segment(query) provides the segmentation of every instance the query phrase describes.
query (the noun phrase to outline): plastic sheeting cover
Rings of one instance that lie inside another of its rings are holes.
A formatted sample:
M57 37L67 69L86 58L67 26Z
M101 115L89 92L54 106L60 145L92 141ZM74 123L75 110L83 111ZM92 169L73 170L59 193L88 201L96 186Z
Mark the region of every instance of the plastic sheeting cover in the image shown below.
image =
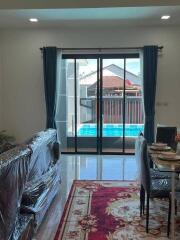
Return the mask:
M12 236L11 240L31 240L34 233L34 219L33 215L28 214L28 215L23 214L19 214L17 218L15 229Z
M25 143L31 148L33 153L31 159L31 170L29 175L28 182L35 181L33 180L38 179L48 171L50 166L54 162L55 158L54 148L54 144L57 144L57 139L56 130L54 129L48 129L46 130L38 133L30 140Z
M32 139L27 142L28 146L32 149L31 164L31 169L30 173L23 195L21 208L21 212L26 213L33 213L35 217L35 223L38 227L44 215L47 210L49 205L56 194L59 188L60 178L60 173L58 169L59 161L58 161L60 154L60 146L57 140L57 135L56 130L52 129L47 129L46 131L42 131L35 135Z
M48 197L49 197L49 193L54 186L59 182L60 184L60 177L57 172L58 170L57 163L55 166L50 169L47 173L43 175L40 179L33 181L27 185L23 194L22 203L22 209L26 209L27 212L34 213L39 212L43 209Z
M19 146L1 154L0 155L0 240L9 240L14 230L15 224L16 219L20 205L22 197L22 193L23 193L29 172L31 150L25 146Z

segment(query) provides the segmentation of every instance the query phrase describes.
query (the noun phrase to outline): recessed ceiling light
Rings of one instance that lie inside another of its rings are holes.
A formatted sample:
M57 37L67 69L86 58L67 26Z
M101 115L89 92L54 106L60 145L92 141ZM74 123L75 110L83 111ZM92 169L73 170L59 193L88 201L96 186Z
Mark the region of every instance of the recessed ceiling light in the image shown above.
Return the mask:
M160 18L163 20L167 20L170 19L170 15L164 15Z
M36 18L30 18L29 21L32 22L38 22L38 19Z

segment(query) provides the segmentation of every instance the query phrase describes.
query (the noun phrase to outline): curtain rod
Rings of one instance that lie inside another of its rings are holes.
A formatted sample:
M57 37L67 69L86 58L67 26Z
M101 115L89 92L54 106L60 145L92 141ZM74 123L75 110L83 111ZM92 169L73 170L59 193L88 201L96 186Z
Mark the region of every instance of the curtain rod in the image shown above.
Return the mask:
M133 49L131 50L135 49L133 50L139 49L143 49L143 47L115 47L113 48L56 48L59 50L63 50L67 51L70 50L68 51L73 50L100 50L98 51L105 50L121 50L125 49L129 50ZM165 47L162 46L158 46L158 50L161 50ZM43 49L44 48L40 48L41 52Z

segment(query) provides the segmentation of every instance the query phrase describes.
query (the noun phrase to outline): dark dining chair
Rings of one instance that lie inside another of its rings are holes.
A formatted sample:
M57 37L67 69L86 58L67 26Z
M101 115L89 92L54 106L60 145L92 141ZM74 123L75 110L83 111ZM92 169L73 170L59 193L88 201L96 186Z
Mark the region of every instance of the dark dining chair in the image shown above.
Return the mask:
M149 162L150 170L151 178L154 179L163 179L165 178L170 179L171 177L171 173L157 171L159 170L155 168L153 168L153 163L151 167L151 161L150 156L147 156ZM136 139L135 144L135 156L137 164L138 166L140 163L140 161L139 161L141 153L140 149L142 140L143 139L143 135L139 135Z
M146 201L146 231L148 234L149 226L149 200L155 198L169 198L169 194L171 190L171 179L162 178L160 179L152 178L149 164L147 148L147 142L145 138L141 136L140 143L140 182L141 186L140 193L140 215L141 217L143 213L144 215L145 205L145 199ZM177 188L180 189L180 187Z
M177 134L177 127L168 127L164 126L163 128L163 126L159 127L161 126L157 127L156 139L156 143L157 142L167 143L172 149L176 151L177 146L177 142L176 142L175 138Z

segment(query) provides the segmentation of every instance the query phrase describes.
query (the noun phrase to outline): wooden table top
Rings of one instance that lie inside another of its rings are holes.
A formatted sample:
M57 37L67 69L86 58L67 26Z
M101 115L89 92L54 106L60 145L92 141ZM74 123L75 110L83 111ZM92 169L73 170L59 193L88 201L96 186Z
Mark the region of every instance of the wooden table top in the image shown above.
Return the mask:
M157 167L159 171L172 172L180 172L180 160L170 160L172 159L167 160L163 160L159 158L160 155L166 152L162 151L156 151L152 150L150 146L148 148L148 152L151 157L151 158L153 162ZM175 152L173 151L171 150L171 152Z

